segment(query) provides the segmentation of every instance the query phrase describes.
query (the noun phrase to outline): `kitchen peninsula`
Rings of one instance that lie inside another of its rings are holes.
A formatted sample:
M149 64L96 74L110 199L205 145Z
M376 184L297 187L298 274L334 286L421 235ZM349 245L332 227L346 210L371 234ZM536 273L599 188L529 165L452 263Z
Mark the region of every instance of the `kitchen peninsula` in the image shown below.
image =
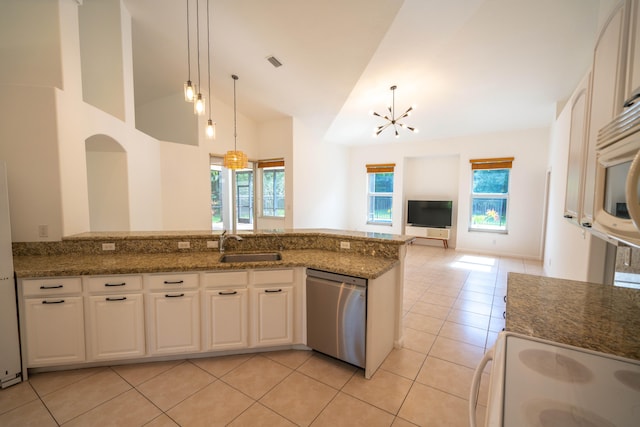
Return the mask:
M394 346L402 346L402 292L405 246L413 237L322 229L318 230L274 230L238 233L242 240L226 239L225 253L278 252L280 260L272 261L222 262L218 246L221 232L116 232L84 233L67 237L59 242L13 242L14 264L17 277L23 349L23 377L27 368L42 370L98 365L121 360L144 361L291 348L306 349L305 268L311 268L368 279L367 303L366 378L371 376Z

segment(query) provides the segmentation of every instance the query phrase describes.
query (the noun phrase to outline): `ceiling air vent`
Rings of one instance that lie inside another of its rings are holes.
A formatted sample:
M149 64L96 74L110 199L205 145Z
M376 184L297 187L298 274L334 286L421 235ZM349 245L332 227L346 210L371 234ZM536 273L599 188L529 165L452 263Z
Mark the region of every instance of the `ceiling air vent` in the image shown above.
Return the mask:
M273 56L268 56L270 57L267 57L268 62L269 62L276 68L277 68L283 65L278 59Z

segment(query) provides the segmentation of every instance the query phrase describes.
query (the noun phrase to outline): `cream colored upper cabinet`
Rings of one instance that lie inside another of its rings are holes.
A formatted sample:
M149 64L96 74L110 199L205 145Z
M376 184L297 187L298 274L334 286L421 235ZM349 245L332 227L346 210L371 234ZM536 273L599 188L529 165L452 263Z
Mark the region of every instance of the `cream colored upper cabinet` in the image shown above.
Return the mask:
M593 220L594 199L596 174L596 150L598 131L622 111L624 100L624 74L626 70L626 22L625 18L626 2L618 5L605 25L595 45L591 82L590 104L585 171L584 189L580 224L586 227L590 227Z
M582 81L574 93L570 100L570 134L566 189L565 200L564 217L576 224L579 224L584 186L584 172L586 149L586 144L588 92L588 87L591 74L589 73Z
M624 106L627 107L639 101L640 99L640 0L630 0L627 8L629 15L629 28L627 66L627 74Z

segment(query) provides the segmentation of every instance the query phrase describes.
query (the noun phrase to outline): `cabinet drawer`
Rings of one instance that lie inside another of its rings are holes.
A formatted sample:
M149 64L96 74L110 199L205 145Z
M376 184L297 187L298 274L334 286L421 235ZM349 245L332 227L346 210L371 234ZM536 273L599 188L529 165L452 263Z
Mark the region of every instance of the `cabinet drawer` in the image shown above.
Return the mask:
M260 285L263 284L290 283L294 282L294 270L290 269L285 270L266 270L256 271L254 274L254 284Z
M248 285L249 281L249 275L248 271L227 271L229 272L211 273L207 273L203 274L203 285L206 287L219 287Z
M176 274L157 274L145 276L146 288L154 291L188 289L193 289L198 287L198 273L186 273L184 274L178 273Z
M23 295L26 297L56 295L82 293L81 277L71 278L66 277L64 278L29 279L22 280Z
M121 293L127 291L138 290L142 290L142 276L121 276L117 275L115 276L99 276L89 277L85 279L88 286L88 290L93 293L98 292L105 293Z

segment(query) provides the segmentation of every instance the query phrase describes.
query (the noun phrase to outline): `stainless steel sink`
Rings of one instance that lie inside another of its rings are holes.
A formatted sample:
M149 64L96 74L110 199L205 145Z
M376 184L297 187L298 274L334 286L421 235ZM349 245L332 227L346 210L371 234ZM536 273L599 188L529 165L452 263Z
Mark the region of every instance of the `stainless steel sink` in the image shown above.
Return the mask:
M223 263L253 262L264 261L278 261L282 259L281 253L277 252L267 252L265 253L231 253L222 255L219 261Z

